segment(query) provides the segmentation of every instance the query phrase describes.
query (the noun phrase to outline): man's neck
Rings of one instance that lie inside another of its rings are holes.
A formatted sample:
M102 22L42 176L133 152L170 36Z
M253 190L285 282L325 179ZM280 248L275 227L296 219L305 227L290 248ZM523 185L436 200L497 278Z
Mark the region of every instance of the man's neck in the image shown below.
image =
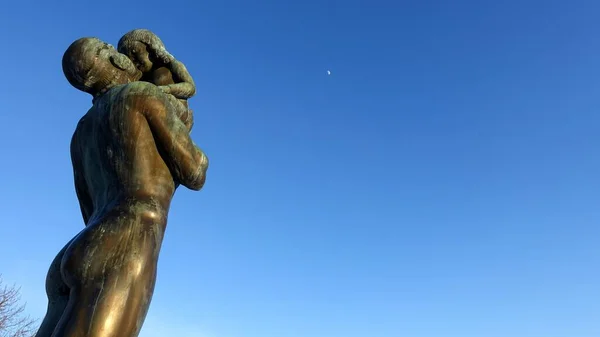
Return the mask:
M110 84L99 90L93 95L92 103L94 103L103 96L107 92L111 89L117 86L119 86L128 83L115 84L117 83L110 83Z

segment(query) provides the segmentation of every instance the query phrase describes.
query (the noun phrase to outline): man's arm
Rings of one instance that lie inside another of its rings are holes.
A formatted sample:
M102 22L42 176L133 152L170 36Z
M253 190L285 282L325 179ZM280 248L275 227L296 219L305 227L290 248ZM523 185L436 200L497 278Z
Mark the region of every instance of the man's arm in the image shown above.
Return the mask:
M167 66L170 70L172 74L175 84L171 84L160 87L164 92L172 95L179 99L189 99L195 95L196 91L195 83L184 64L176 60L172 60Z
M176 109L165 99L150 96L145 98L145 108L143 111L155 139L157 147L161 149L164 155L164 159L174 176L174 179L186 187L193 190L199 190L204 186L206 172L208 167L208 159L201 149L196 146L189 134L189 130L176 114Z
M89 220L93 212L93 204L90 196L88 192L85 180L83 176L83 168L81 164L81 160L79 157L80 152L76 140L76 136L77 130L71 141L70 148L72 165L73 169L74 178L74 182L76 193L79 203L81 212L83 217L84 223L87 226Z

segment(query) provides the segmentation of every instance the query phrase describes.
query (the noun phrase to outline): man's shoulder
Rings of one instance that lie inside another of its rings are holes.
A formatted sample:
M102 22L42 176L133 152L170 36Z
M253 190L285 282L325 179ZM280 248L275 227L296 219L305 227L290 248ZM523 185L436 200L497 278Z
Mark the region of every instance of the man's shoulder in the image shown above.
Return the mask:
M152 83L139 81L140 82L133 82L116 86L110 89L95 101L90 113L94 115L94 119L98 118L103 119L108 114L112 115L117 114L122 114L131 109L135 110L142 109L148 112L152 111L157 108L165 107L169 105L169 100L165 93Z
M138 82L133 82L116 86L107 91L100 100L104 101L104 103L115 103L116 101L123 100L138 98L143 97L155 97L160 100L165 100L164 94L157 86L151 83L147 82L137 81Z
M155 85L153 83L141 81L137 81L122 85L122 91L130 95L153 95L162 94L162 91Z

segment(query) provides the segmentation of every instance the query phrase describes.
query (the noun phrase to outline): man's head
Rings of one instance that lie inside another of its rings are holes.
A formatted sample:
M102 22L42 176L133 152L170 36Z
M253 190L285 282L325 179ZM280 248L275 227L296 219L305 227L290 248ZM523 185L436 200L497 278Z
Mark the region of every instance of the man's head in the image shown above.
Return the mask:
M69 83L78 89L96 96L106 91L116 85L123 84L138 80L141 76L141 74L126 56L117 52L114 47L96 38L87 37L76 40L71 44L63 55L62 64L63 71Z

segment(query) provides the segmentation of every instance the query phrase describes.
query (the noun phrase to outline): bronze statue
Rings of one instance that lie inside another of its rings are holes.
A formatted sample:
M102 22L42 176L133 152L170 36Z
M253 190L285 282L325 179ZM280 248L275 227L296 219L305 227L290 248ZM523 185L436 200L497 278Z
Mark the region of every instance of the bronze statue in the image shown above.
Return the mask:
M208 164L207 158L190 137L191 119L164 90L152 83L140 81L143 74L127 56L116 51L112 46L94 38L82 38L71 44L63 56L63 70L69 82L76 88L93 95L93 105L78 123L71 142L71 154L76 192L86 227L61 250L51 264L46 281L46 289L49 303L46 315L36 337L132 337L138 335L148 310L155 285L157 262L167 222L167 216L173 195L179 184L193 190L199 190L203 187ZM155 46L145 45L150 51L150 59L162 66L174 61L168 54L166 60L157 60Z

